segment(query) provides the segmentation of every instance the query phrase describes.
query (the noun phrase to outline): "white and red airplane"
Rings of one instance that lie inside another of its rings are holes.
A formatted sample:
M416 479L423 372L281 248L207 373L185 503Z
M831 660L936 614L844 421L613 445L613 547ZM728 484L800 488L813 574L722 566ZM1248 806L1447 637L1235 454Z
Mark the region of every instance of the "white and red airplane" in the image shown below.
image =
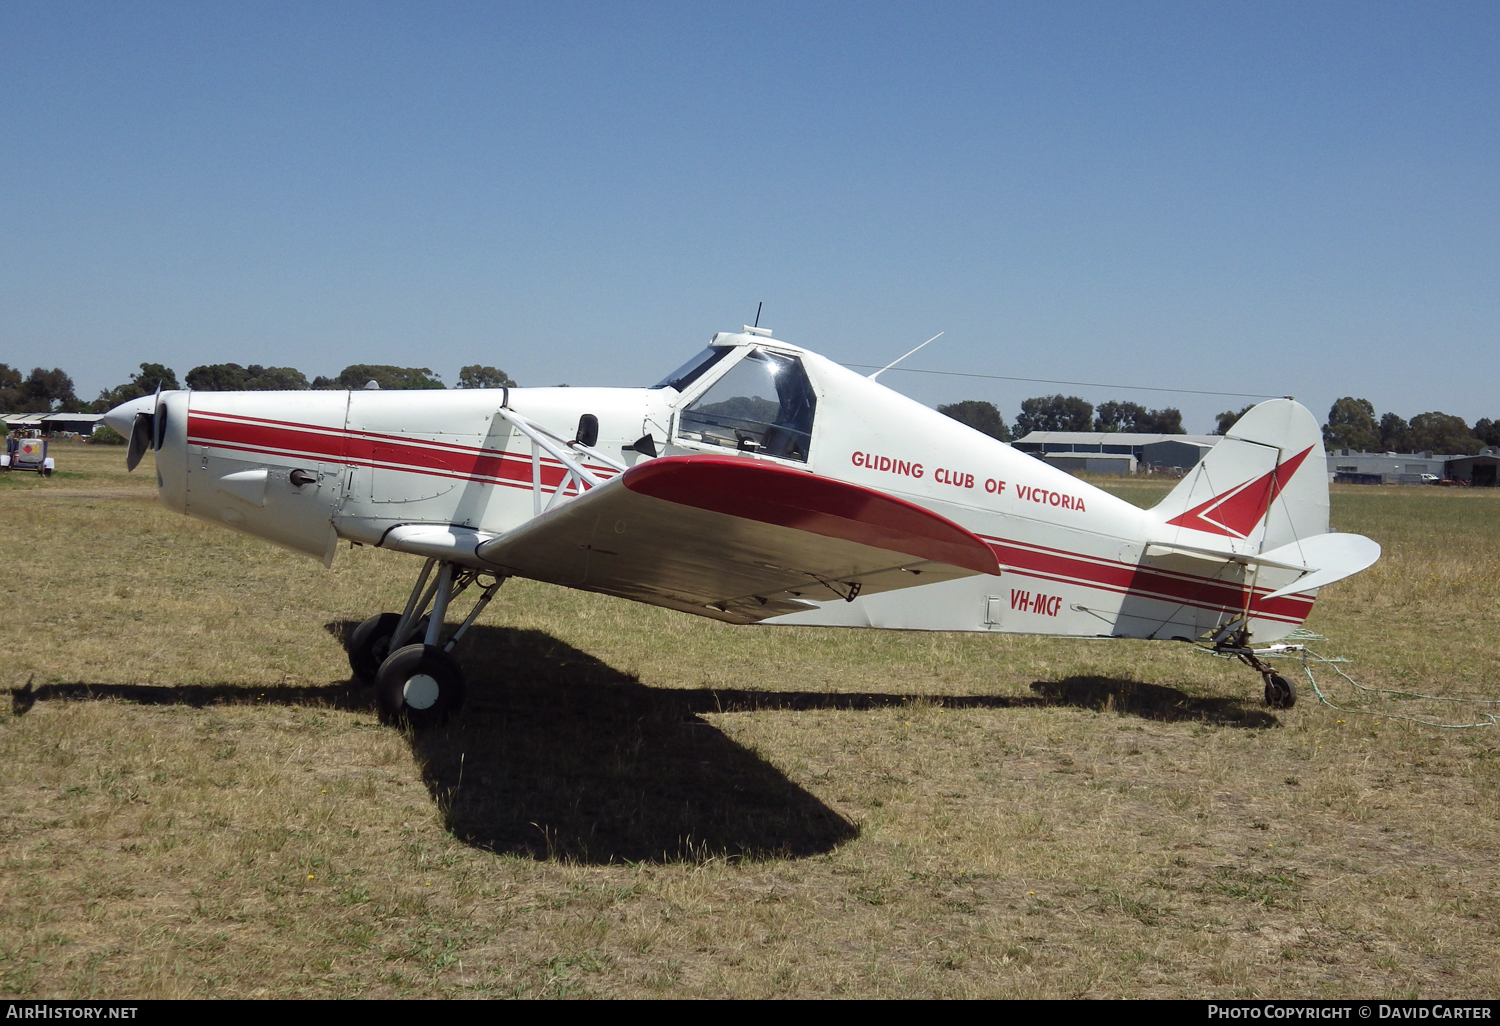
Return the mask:
M759 327L716 334L708 347L652 388L530 388L434 391L165 392L120 405L104 419L130 439L129 467L154 448L160 501L173 510L217 522L331 563L340 539L409 553L426 559L403 611L374 615L353 632L348 651L355 678L374 682L381 714L420 726L450 715L463 700L464 676L450 652L508 576L517 576L624 597L729 622L1190 641L1238 656L1263 674L1267 703L1289 708L1296 689L1259 659L1306 620L1318 589L1374 564L1380 546L1358 535L1330 533L1326 462L1318 424L1304 407L1285 399L1260 403L1153 509L1140 509ZM456 629L445 625L452 598L476 584L480 598Z

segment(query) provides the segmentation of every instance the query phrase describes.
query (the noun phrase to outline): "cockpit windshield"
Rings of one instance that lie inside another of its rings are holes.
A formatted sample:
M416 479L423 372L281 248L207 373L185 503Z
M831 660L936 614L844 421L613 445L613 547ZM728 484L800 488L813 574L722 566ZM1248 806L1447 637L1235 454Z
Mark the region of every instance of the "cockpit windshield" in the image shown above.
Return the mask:
M679 433L684 440L803 462L807 462L817 399L799 358L755 348L680 414Z
M696 380L732 351L734 346L709 346L652 387L657 389L669 387L682 391Z

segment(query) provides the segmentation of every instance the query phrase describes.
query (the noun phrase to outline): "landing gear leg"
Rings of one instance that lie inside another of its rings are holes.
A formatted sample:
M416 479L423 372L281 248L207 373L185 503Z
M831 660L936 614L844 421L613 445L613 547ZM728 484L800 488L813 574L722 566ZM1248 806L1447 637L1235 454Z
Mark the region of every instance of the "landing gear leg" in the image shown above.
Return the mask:
M416 632L426 632L427 622L414 618L413 614L426 607L433 597L433 590L426 586L436 559L428 559L412 590L403 612L399 614L391 612L377 614L364 621L352 632L347 647L350 666L356 682L364 684L374 683L381 665L391 652L398 648Z
M1272 708L1285 710L1294 707L1297 697L1296 687L1290 679L1278 673L1259 656L1263 655L1280 654L1303 651L1301 645L1277 644L1259 650L1249 647L1247 630L1241 628L1218 642L1214 647L1215 652L1236 657L1262 675L1264 682L1264 702Z
M384 723L406 723L417 729L441 723L461 707L466 689L462 670L450 652L497 593L505 578L429 558L421 573L403 613L390 628L386 654L374 675L376 704ZM452 601L484 576L490 577L477 602L463 622L444 640L443 635L447 610ZM439 570L435 580L428 583L435 565ZM395 614L384 614L371 620L380 621ZM410 644L420 634L423 640ZM378 633L379 624L370 633ZM351 648L351 665L355 654Z

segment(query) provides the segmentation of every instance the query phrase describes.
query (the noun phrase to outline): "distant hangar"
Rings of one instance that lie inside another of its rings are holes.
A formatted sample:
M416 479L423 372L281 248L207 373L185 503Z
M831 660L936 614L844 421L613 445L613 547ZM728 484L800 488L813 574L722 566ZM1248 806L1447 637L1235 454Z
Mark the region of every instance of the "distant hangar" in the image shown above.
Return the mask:
M75 432L85 436L89 435L103 418L103 414L69 413L23 413L0 415L0 420L4 425L5 431L35 429L47 434L55 434L65 432Z
M1118 432L1033 431L1011 444L1017 449L1028 453L1050 465L1068 472L1123 476L1144 473L1180 475L1198 464L1223 436L1155 434ZM1339 449L1327 453L1327 470L1331 483L1432 485L1446 480L1480 487L1500 485L1500 448L1487 448L1473 456L1436 455L1432 453L1370 453Z
M1500 468L1500 449L1487 448L1473 456L1436 455L1429 452L1409 454L1387 453L1369 453L1344 449L1335 450L1328 455L1328 467L1331 481L1338 483L1367 484L1435 484L1443 480L1484 487L1494 487L1497 483L1497 472Z
M1221 438L1214 435L1160 434L1121 432L1034 431L1012 443L1014 448L1031 454L1052 466L1068 471L1124 476L1142 472L1181 473L1195 466Z

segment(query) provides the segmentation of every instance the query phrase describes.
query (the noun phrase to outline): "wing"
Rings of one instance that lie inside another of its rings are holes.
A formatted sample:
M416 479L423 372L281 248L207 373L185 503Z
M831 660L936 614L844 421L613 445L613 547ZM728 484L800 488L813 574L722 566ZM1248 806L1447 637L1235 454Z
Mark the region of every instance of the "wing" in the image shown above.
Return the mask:
M863 487L748 458L689 456L647 460L574 500L502 536L480 542L474 551L482 560L528 578L612 594L740 624L813 607L814 602L904 588L978 574L999 574L994 553L983 541L960 526L915 504Z

